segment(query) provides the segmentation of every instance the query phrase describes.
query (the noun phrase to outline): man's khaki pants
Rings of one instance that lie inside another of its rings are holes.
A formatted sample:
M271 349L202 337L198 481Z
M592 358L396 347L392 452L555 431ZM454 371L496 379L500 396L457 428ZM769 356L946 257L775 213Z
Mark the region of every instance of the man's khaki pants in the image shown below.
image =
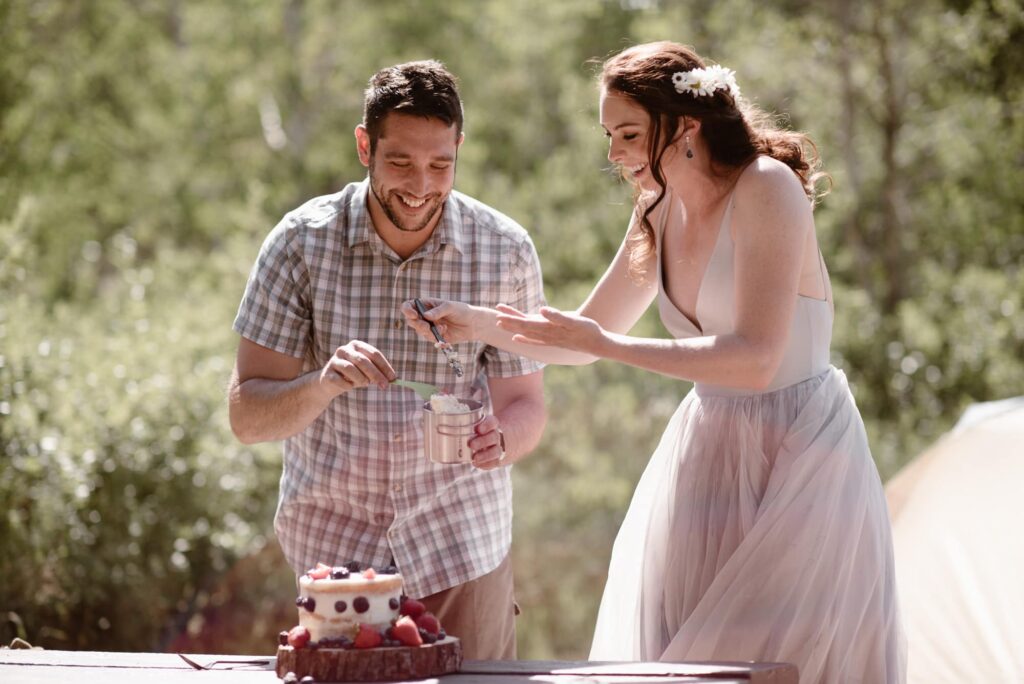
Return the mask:
M460 638L464 658L468 660L516 660L515 616L520 612L514 598L513 578L510 557L506 556L500 565L493 571L481 577L421 599L428 610L436 615L446 633Z

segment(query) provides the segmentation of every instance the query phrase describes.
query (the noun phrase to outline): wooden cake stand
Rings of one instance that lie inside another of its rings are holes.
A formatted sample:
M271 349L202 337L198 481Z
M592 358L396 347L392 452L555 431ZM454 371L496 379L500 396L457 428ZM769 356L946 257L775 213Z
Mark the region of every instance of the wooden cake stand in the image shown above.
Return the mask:
M343 681L366 682L427 678L458 671L462 663L462 653L461 642L457 637L447 636L441 641L416 647L379 647L367 649L326 649L294 648L290 646L278 646L276 672L279 678L283 678L289 672L293 672L299 678L310 675L319 682L336 682Z

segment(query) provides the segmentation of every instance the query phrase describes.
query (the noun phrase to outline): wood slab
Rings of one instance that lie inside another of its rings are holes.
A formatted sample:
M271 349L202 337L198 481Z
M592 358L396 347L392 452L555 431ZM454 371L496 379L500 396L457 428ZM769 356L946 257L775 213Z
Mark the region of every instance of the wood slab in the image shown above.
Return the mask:
M278 677L282 678L289 672L294 672L299 679L309 674L320 682L338 682L342 681L363 682L390 681L427 678L457 672L462 665L462 651L460 639L449 636L437 642L416 647L381 647L369 649L296 649L290 646L280 646L277 653L276 670Z

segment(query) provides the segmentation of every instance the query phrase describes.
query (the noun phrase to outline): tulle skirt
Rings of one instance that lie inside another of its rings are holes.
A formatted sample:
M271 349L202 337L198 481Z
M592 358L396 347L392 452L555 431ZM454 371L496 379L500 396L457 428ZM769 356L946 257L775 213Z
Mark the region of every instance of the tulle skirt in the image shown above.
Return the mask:
M869 450L864 427L842 371L833 368L811 379L770 393L744 396L717 396L696 389L685 398L669 424L638 485L615 542L591 651L590 660L737 661L789 662L798 665L802 684L821 682L862 682L877 684L905 681L905 645L899 623L891 533L883 487Z

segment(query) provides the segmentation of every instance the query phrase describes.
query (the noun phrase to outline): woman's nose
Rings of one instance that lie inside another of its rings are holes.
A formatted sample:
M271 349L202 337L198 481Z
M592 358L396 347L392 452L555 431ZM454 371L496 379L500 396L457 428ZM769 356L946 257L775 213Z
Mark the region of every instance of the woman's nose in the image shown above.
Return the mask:
M611 163L619 163L620 156L620 152L616 145L614 141L610 141L609 146L607 157Z

